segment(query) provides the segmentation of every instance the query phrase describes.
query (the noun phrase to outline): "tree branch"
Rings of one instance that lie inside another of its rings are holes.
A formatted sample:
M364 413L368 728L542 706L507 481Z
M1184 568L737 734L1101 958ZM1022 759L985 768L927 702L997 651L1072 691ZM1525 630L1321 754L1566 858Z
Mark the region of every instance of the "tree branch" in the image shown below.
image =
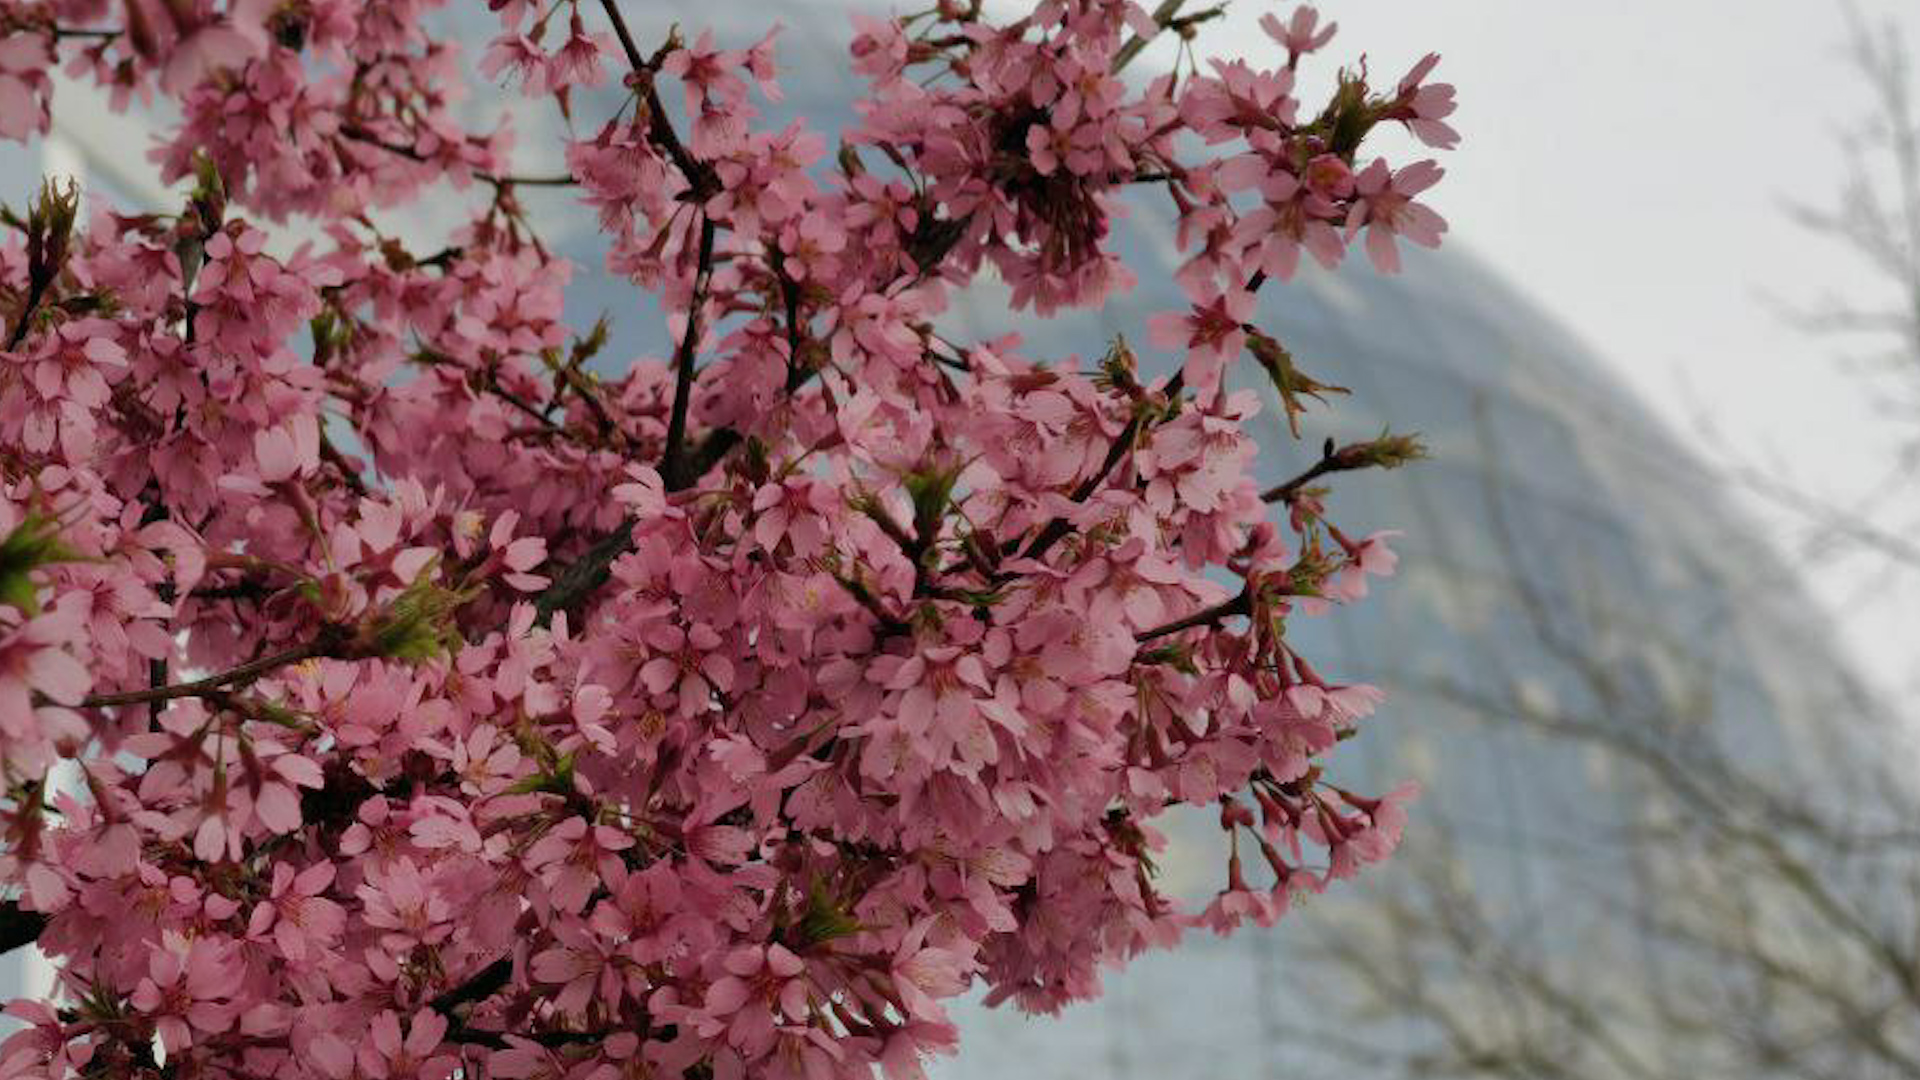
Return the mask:
M648 109L649 139L665 152L691 184L693 196L702 201L719 191L718 177L710 165L696 158L688 151L671 124L652 81L661 63L672 44L672 40L650 59L643 57L619 9L618 0L602 0L602 5L634 73L634 81Z
M430 1007L458 1023L458 1019L453 1014L453 1010L460 1005L483 1001L506 986L511 977L512 963L510 956L503 956L482 968L459 985L434 998L430 1003Z
M1090 498L1121 459L1131 448L1143 425L1142 414L1136 414L1116 438L1097 473L1077 487L1070 498L1079 504ZM1052 546L1071 532L1071 524L1063 517L1055 517L1042 531L1024 554L1024 558L1035 559L1042 557ZM1170 400L1177 398L1184 387L1184 367L1168 383L1162 394ZM1268 279L1264 270L1258 270L1250 277L1245 288L1248 293L1257 293ZM1169 0L1171 7L1177 10L1179 3ZM1162 4L1162 10L1168 8L1170 4Z
M578 186L579 180L570 174L547 176L523 176L501 175L475 170L471 172L472 177L493 187L497 190L518 186ZM412 148L388 142L361 128L350 126L341 128L340 134L346 138L380 149L415 162L425 163L430 159Z
M187 697L205 697L233 685L252 682L282 667L309 659L338 655L345 636L335 627L330 627L313 641L242 664L234 668L202 679L143 690L91 695L81 701L78 707L93 708L160 702Z
M1330 437L1324 444L1321 458L1312 466L1298 475L1263 492L1261 498L1266 502L1294 502L1312 481L1327 475L1376 467L1392 469L1424 457L1427 452L1416 436L1398 436L1383 434L1380 438L1364 442L1347 444L1336 449Z
M570 388L587 408L604 438L609 440L616 451L624 452L631 448L632 440L604 403L588 376L582 373L574 362L554 365L555 376L560 382L560 387L556 390L549 408L560 403L561 395Z
M714 249L717 228L712 219L703 214L701 220L698 259L693 289L686 315L687 321L675 356L676 384L660 471L668 492L683 490L698 477L687 468L685 443L687 420L694 377L694 359L702 330L703 312L711 279Z
M1229 600L1157 627L1135 634L1136 641L1142 644L1186 630L1202 626L1212 626L1229 617L1250 614L1252 609L1252 590L1243 589L1241 593Z
M0 954L4 954L22 946L35 942L48 921L47 916L41 913L23 910L15 900L0 901Z
M617 38L631 66L637 72L651 72L651 67L641 54L635 40L618 7L617 0L602 0L602 5L611 22Z
M1183 18L1179 14L1187 0L1164 0L1150 16L1161 33L1171 28L1185 34L1194 24L1219 17L1225 13L1226 7L1224 3ZM1135 35L1114 55L1113 70L1116 74L1129 64L1158 36L1158 32L1150 35Z
M597 541L574 562L553 576L552 582L535 598L536 624L547 627L556 611L571 610L608 580L611 563L633 549L632 532L637 520L629 516L623 518L612 531Z
M5 350L10 352L18 348L25 339L33 317L43 300L50 281L36 277L29 283L29 290L17 319L5 345Z
M117 28L108 28L92 29L55 26L51 29L56 40L75 39L87 39L108 41L118 38L124 32Z
M1083 503L1093 495L1111 472L1132 448L1143 428L1145 412L1137 412L1115 438L1099 469L1076 488L1070 497L1074 503ZM1064 516L1052 519L1035 538L1022 557L1030 559L1040 559L1056 543L1072 531L1071 525ZM1175 374L1161 393L1170 400L1177 398L1184 388L1184 371Z

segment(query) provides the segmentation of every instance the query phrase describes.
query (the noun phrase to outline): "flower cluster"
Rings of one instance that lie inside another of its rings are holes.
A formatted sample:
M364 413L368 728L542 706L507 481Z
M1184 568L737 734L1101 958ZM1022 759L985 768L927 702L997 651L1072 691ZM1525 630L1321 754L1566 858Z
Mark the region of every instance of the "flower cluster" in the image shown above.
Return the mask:
M1444 226L1418 199L1440 169L1360 157L1368 130L1390 122L1445 148L1452 89L1430 82L1431 60L1381 94L1349 71L1317 113L1294 98L1295 67L1332 37L1309 8L1267 22L1273 56L1125 81L1139 42L1198 24L1124 0L1040 0L1007 21L951 0L910 18L855 17L851 64L868 82L848 132L762 125L757 103L778 98L777 39L636 41L614 0L491 0L501 28L478 70L570 111L579 135L552 153L563 175L508 175L504 132L465 129L449 108L466 76L424 21L433 0L7 0L0 4L0 138L44 128L57 62L128 100L160 93L179 106L156 160L193 189L176 215L119 214L49 184L0 237L0 860L5 940L35 940L61 973L54 1000L7 1007L26 1027L0 1047L0 1075L187 1077L911 1077L958 1038L943 1003L973 986L1039 1011L1097 994L1101 969L1199 928L1262 922L1393 849L1410 791L1374 798L1330 783L1321 763L1379 702L1377 692L1324 676L1287 641L1288 622L1358 598L1394 564L1383 534L1353 540L1328 520L1318 477L1418 456L1405 437L1328 449L1298 480L1263 492L1253 481L1255 396L1225 380L1249 356L1297 418L1317 384L1257 321L1256 292L1359 241L1387 269L1400 239L1432 245ZM1133 281L1110 241L1125 191L1164 193L1178 222L1190 308L1154 318L1151 340L1185 362L1173 378L1148 379L1124 339L1094 359L1025 356L1016 337L957 342L935 328L957 292L991 270L1036 314L1101 304ZM516 194L532 183L572 188L603 224L608 270L658 297L673 347L668 357L609 364L607 328L567 325L568 276ZM1218 897L1196 911L1155 885L1156 820L1182 806L1216 809L1233 851ZM473 207L438 252L410 251L375 222L445 180ZM574 90L615 84L626 94L611 118L587 117ZM277 244L288 216L319 243Z

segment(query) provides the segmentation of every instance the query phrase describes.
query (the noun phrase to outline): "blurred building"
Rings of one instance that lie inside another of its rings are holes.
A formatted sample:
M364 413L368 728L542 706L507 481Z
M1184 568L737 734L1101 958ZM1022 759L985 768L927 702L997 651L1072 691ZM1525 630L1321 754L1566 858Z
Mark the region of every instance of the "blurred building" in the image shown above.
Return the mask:
M1701 990L1702 960L1663 947L1643 923L1646 911L1685 896L1646 830L1674 811L1672 794L1621 768L1604 746L1607 724L1682 744L1731 736L1754 760L1794 761L1813 753L1832 718L1871 712L1785 570L1729 508L1696 458L1586 352L1510 285L1457 250L1412 256L1403 277L1379 278L1356 258L1339 274L1312 273L1263 293L1260 323L1291 347L1306 371L1353 392L1307 417L1305 441L1293 442L1263 379L1262 478L1276 482L1309 465L1323 436L1345 441L1392 430L1422 434L1434 460L1405 470L1340 477L1330 509L1347 529L1401 528L1402 573L1361 606L1293 626L1306 654L1332 675L1380 682L1392 695L1381 716L1337 756L1358 782L1382 788L1408 775L1426 786L1400 858L1315 900L1273 930L1220 939L1194 933L1179 951L1145 956L1109 980L1105 998L1047 1019L965 1006L966 1051L938 1071L945 1078L1297 1078L1401 1072L1447 1076L1462 1043L1510 1029L1544 1059L1501 1075L1694 1077L1714 1066L1692 1042L1649 1039L1618 1062L1579 1039L1582 1007L1656 1013ZM845 22L802 0L728 6L655 0L627 7L641 41L657 41L674 19L744 46L778 18L786 103L769 111L833 127L856 91L844 55ZM1044 322L1016 318L1030 356L1097 356L1116 333L1142 340L1148 315L1185 305L1170 277L1178 259L1165 210L1144 196L1117 231L1142 284L1104 309ZM557 192L522 193L581 264L568 304L576 326L617 311L613 358L670 351L649 303L600 269L593 221ZM130 130L63 92L48 167L83 170L96 189L160 208ZM1224 867L1204 821L1180 825L1163 876L1175 893L1201 899L1220 886ZM958 334L995 335L1010 328L1008 308L989 286L968 299L949 321ZM1475 961L1480 948L1522 950L1552 983L1486 973ZM541 146L556 119L523 109L520 146ZM474 7L458 29L483 41L490 18ZM5 196L18 199L26 170L7 170ZM598 116L612 103L575 101L575 116ZM1434 905L1447 895L1473 898L1454 912ZM1566 985L1584 988L1572 1002L1554 1000Z

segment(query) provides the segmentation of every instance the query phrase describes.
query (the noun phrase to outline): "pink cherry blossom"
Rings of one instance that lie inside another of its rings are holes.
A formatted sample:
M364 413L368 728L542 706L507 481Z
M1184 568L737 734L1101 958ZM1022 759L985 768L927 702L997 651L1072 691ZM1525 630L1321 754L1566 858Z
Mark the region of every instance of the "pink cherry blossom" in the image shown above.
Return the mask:
M84 630L75 607L66 605L22 621L16 608L0 608L0 732L12 739L29 739L34 733L36 712L43 711L32 699L37 693L55 705L75 705L84 697L93 680L74 647Z
M179 199L153 215L45 186L0 241L0 767L0 885L63 980L59 1002L13 1002L0 1076L284 1076L291 1080L917 1077L961 1041L947 1004L964 993L1044 1012L1099 993L1101 973L1196 929L1262 924L1392 852L1412 791L1377 797L1331 784L1326 767L1383 703L1378 690L1319 670L1289 633L1395 570L1389 531L1350 539L1316 487L1261 488L1255 377L1275 381L1293 422L1316 386L1263 321L1257 293L1289 286L1304 253L1331 268L1355 241L1391 270L1400 240L1437 244L1445 226L1421 201L1440 167L1373 159L1368 131L1388 121L1445 150L1454 100L1428 57L1387 88L1349 67L1317 101L1301 64L1332 37L1311 7L1262 20L1268 42L1220 60L1197 23L1179 78L1118 69L1126 41L1164 29L1124 0L1040 0L1006 13L942 1L911 17L853 16L845 63L862 80L844 129L761 117L782 92L778 28L738 40L695 25L646 41L616 1L497 0L473 84L429 0L65 0L0 9L0 139L37 138L73 80L96 82L116 109L153 99L154 183ZM989 278L1035 319L1125 296L1141 197L1165 208L1188 307L1124 325L1072 355L1036 355L1005 325L959 328L953 305ZM1212 901L1183 906L1154 879L1166 813L1216 806L1231 855ZM581 273L610 273L652 299L585 326L571 317ZM577 199L598 227L588 266L560 258L545 199ZM514 132L492 94L528 95L567 123ZM658 311L656 356L621 356L613 342ZM1344 464L1406 460L1407 439L1340 448Z
M1284 24L1272 13L1263 14L1259 23L1265 32L1289 51L1289 65L1296 63L1299 57L1322 49L1331 41L1337 31L1337 24L1330 22L1322 26L1316 9L1309 5L1297 6Z
M1439 54L1428 54L1398 83L1396 100L1388 116L1402 122L1426 145L1439 149L1453 149L1459 141L1459 134L1443 120L1455 111L1455 88L1449 84L1424 82L1440 60Z
M1189 313L1165 313L1154 316L1150 323L1154 345L1164 349L1185 349L1187 360L1185 370L1188 383L1200 391L1204 399L1209 399L1218 393L1223 373L1227 365L1244 350L1246 342L1245 328L1254 313L1254 296L1244 289L1230 288L1201 294Z
M805 964L784 946L776 944L764 947L748 946L729 953L722 962L722 974L709 986L701 1010L700 1029L709 1036L724 1033L725 1041L751 1061L770 1050L778 1016L794 1022L805 1018L809 1001L808 985L802 976Z
M368 1080L444 1080L459 1068L459 1060L449 1053L434 1054L447 1033L447 1019L432 1009L421 1009L408 1021L404 1033L396 1013L385 1011L374 1017L367 1039L353 1051L353 1062ZM329 1041L330 1048L321 1055L322 1068L333 1068L340 1059L340 1049ZM352 1072L327 1072L344 1080Z
M0 139L24 141L29 135L46 131L50 118L49 102L53 51L46 36L23 31L0 39Z
M1349 237L1364 230L1367 254L1381 272L1397 272L1401 262L1394 239L1399 236L1425 247L1437 247L1447 226L1442 216L1413 198L1439 181L1445 171L1430 161L1422 161L1395 171L1382 159L1376 159L1355 177L1357 197L1345 223Z
M154 1020L159 1040L170 1055L178 1055L198 1040L230 1030L239 1010L234 999L241 990L240 969L231 943L209 938L189 939L174 931L165 931L159 943L151 945L146 972L135 987L129 1001L133 1007Z

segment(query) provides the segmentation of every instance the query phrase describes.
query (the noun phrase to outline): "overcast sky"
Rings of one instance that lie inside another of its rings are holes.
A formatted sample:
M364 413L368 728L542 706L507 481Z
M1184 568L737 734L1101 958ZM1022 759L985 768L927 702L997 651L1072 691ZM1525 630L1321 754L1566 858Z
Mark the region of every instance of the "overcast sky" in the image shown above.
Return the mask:
M1319 8L1342 25L1331 56L1343 59L1364 48L1378 83L1397 77L1426 50L1442 52L1441 72L1459 89L1462 147L1444 158L1450 173L1434 200L1454 224L1451 239L1505 273L1569 326L1674 425L1696 432L1704 411L1743 456L1787 460L1804 480L1846 498L1885 472L1891 426L1875 422L1862 381L1845 373L1840 342L1810 337L1787 324L1763 298L1810 302L1828 294L1871 288L1876 280L1845 252L1806 233L1784 210L1789 201L1832 201L1845 174L1835 135L1870 101L1863 80L1846 59L1847 25L1839 0L1327 0ZM1920 676L1907 644L1920 622L1898 614L1910 604L1883 603L1848 621L1853 642L1883 678ZM1860 0L1856 8L1871 26L1891 22L1909 41L1920 45L1920 4L1910 0ZM1290 7L1270 0L1236 0L1225 24L1201 42L1256 41L1259 14Z

